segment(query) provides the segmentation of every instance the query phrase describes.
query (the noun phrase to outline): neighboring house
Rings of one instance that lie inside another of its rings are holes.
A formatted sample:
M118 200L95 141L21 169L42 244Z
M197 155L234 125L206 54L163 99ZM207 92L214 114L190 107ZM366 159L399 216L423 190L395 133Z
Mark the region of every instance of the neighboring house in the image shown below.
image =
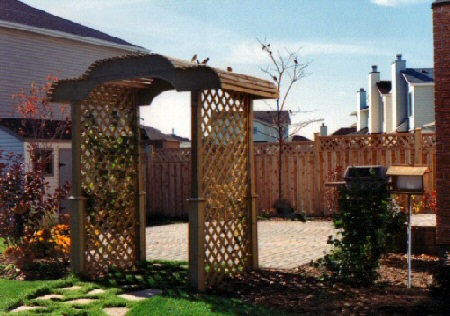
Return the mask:
M171 136L179 140L180 142L180 148L191 148L191 143L190 139L185 137L179 136L174 134L174 132L173 130Z
M176 137L172 135L164 134L159 130L149 126L141 126L141 130L144 132L142 138L146 145L155 147L156 148L180 148L181 140Z
M15 155L22 155L25 159L26 165L26 169L30 170L35 168L34 163L30 158L31 144L37 144L39 156L45 159L45 171L46 181L49 183L52 190L66 182L71 180L71 128L69 123L65 121L46 121L42 120L38 121L15 118L4 118L0 120L0 148L3 152L3 157L2 162L6 161L5 156L11 153Z
M16 0L0 0L0 119L19 117L15 111L12 96L22 89L27 90L33 81L40 85L45 84L48 75L57 76L61 78L82 76L90 64L97 60L120 55L144 52L148 51L118 38L53 15L41 10L36 9ZM9 132L2 127L2 135L0 141L0 149L7 152L12 151L20 152L24 147L27 138L20 139L19 135ZM58 150L55 151L55 173L51 177L53 185L59 185L55 182L58 178L59 155Z
M357 131L361 132L367 129L369 133L383 133L410 132L417 128L423 128L424 132L429 132L434 131L435 112L434 111L434 72L433 68L406 68L406 62L399 53L396 60L392 64L392 72L391 81L385 81L381 79L376 65L372 67L372 71L369 75L369 88L367 92L362 88L357 93Z
M357 130L356 126L352 126L348 127L343 127L337 130L329 136L340 136L352 134L356 132Z
M254 111L254 142L274 142L278 141L278 129L277 119L278 115L277 111ZM285 129L284 136L286 140L289 136L289 127L291 123L290 115L288 111L281 111L280 116L280 120L281 126Z
M291 141L294 142L300 142L307 141L311 141L311 140L304 136L300 135L295 135L293 136Z

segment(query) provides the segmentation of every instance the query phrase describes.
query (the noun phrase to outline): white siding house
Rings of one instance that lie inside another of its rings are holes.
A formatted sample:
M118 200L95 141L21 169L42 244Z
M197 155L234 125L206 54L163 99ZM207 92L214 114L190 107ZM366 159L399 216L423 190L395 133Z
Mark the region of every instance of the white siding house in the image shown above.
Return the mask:
M60 77L60 79L80 76L85 72L89 65L97 60L115 56L142 52L146 53L150 52L143 48L135 46L123 40L31 7L17 0L1 0L0 6L0 126L2 118L21 118L15 111L12 95L18 93L21 89L28 90L33 81L40 85L46 83L48 75ZM0 130L0 151L21 153L28 158L27 149L27 139L2 126ZM54 188L60 184L60 153L64 152L64 157L69 157L67 151L70 147L70 139L63 141L56 141L52 143L54 163L54 172L47 178ZM63 118L55 111L56 118ZM49 140L40 140L44 143Z
M277 142L278 140L277 123L276 125L277 115L277 111L254 111L254 142ZM284 129L284 138L287 139L289 138L289 127L291 123L290 116L288 111L281 111L280 116L281 125Z
M372 71L369 75L369 85L368 94L366 100L366 91L361 88L357 95L357 126L358 132L367 128L368 133L386 133L405 132L412 131L417 128L423 128L424 132L434 131L435 112L434 111L434 72L432 68L407 68L405 59L404 61L399 53L396 59L392 64L391 81L382 81L376 66L372 66Z

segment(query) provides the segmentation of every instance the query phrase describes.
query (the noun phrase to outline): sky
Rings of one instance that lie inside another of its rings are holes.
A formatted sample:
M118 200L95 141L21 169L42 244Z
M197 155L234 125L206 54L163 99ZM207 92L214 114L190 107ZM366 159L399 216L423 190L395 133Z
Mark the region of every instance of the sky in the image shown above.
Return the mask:
M300 80L289 97L286 109L298 113L291 118L294 123L314 119L323 118L329 134L340 128L352 125L357 119L349 114L356 109L356 92L361 88L368 88L368 75L372 65L378 65L382 80L391 80L391 63L400 52L407 61L407 67L433 67L432 14L430 0L219 0L21 0L34 7L123 39L135 45L141 46L156 53L188 60L196 53L200 60L210 57L208 65L221 68L232 67L234 72L247 74L270 80L260 69L270 64L256 39L266 40L274 51L299 50L300 61L310 63L306 70L308 75ZM190 99L187 93L166 92L155 99L151 105L142 108L143 124L153 126L168 134L174 129L177 135L190 137ZM296 133L311 138L314 132L319 132L320 123L315 123ZM259 102L255 104L255 110L271 110L268 102Z

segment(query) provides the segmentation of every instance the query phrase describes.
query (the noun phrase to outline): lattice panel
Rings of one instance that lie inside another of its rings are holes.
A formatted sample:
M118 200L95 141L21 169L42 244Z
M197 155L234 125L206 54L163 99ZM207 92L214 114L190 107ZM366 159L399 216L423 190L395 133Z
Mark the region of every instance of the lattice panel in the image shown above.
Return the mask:
M321 150L327 151L344 150L360 150L369 149L373 150L395 148L414 149L414 134L408 134L403 135L399 134L380 134L378 135L356 135L352 137L344 136L337 136L321 137Z
M130 269L138 260L138 202L137 198L138 188L138 141L136 113L133 90L103 85L91 92L90 98L83 103L81 109L82 154L81 161L82 189L87 201L86 244L86 259L88 273L92 278L101 277L113 266L123 269Z
M153 162L157 163L162 162L190 162L191 160L191 149L189 148L158 148L153 150L153 154L152 156Z
M249 229L247 196L248 196L248 115L247 109L249 103L247 95L230 91L216 90L209 90L202 93L202 120L201 124L202 138L201 150L202 160L201 170L203 177L200 195L206 199L205 250L205 263L207 279L207 285L210 286L221 280L226 275L232 275L247 268L249 263L249 248L248 233Z
M435 148L436 144L436 134L434 133L430 133L428 134L423 134L423 148Z
M313 153L313 142L308 141L299 143L295 142L287 142L282 145L282 155L293 155ZM270 156L279 156L279 143L269 143L267 144L254 144L254 155L257 156L265 155Z

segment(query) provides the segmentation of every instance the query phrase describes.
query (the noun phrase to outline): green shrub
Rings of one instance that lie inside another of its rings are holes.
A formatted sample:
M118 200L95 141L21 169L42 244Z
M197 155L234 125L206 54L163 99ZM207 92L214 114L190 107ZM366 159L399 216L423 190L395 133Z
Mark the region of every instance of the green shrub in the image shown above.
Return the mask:
M334 240L335 249L326 259L327 265L335 270L339 279L357 285L368 285L373 283L378 277L377 269L379 265L379 260L384 253L393 246L395 232L404 229L405 218L403 214L397 214L391 206L389 195L386 186L383 182L375 178L369 183L360 179L355 179L350 186L343 186L340 190L340 211L335 217L334 223L335 227L342 230L342 240Z

